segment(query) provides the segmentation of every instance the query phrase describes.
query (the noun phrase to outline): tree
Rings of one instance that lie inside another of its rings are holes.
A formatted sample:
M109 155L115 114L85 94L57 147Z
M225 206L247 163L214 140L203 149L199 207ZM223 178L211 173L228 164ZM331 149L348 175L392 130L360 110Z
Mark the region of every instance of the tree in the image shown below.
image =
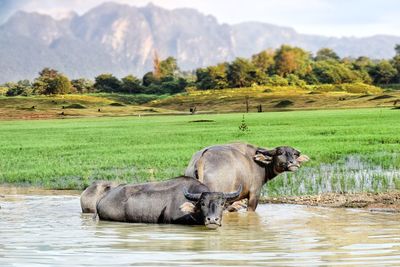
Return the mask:
M197 76L196 84L199 89L221 89L226 88L228 87L227 74L227 64L223 63L214 66L210 66L206 68L200 68L196 70L196 78Z
M11 82L4 84L4 87L7 87L6 96L16 96L20 95L27 96L31 94L32 94L32 85L30 81L28 80L21 80L16 83Z
M359 82L363 81L359 72L350 69L350 66L332 59L327 60L323 60L317 61L312 65L313 72L312 72L318 83L329 84L337 84L346 83Z
M397 73L395 80L395 82L399 83L400 81L400 55L396 55L391 61L392 66L396 69Z
M75 79L71 80L71 83L74 88L75 88L76 92L81 93L89 93L94 91L94 82L88 79L82 78L78 78L80 79Z
M394 82L400 83L400 44L398 44L395 46L395 50L396 54L391 61L392 66L396 69L397 73L396 77Z
M396 69L391 65L389 61L385 60L381 60L378 64L375 65L371 72L371 76L373 79L375 84L387 84L394 80L396 76L398 73Z
M158 80L161 76L160 59L156 50L154 51L153 64L153 72L154 78L155 76Z
M276 52L274 57L275 63L275 72L279 75L284 77L289 74L295 74L300 77L304 76L311 71L310 60L310 53L305 51L302 49L297 47L293 47L286 45L282 45Z
M141 93L143 92L141 84L141 81L136 77L132 75L129 75L121 79L122 81L122 92L129 93Z
M396 43L395 48L396 55L400 55L400 44L397 44Z
M160 80L154 76L153 72L148 72L143 76L142 81L143 86L147 87L153 84L159 84Z
M340 58L332 49L328 48L321 48L321 49L317 51L315 59L316 61L325 60L332 60L339 61L340 59Z
M287 86L288 84L288 80L278 75L275 74L267 78L267 85L278 86Z
M94 87L97 91L102 92L117 92L121 91L121 84L120 80L111 74L102 74L94 78L96 79L95 80Z
M304 87L306 84L306 82L305 81L300 79L297 75L293 74L289 74L288 76L287 74L286 80L287 80L289 85L294 86Z
M357 70L361 70L370 71L374 64L371 59L365 56L360 56L362 57L359 57L352 63L354 68Z
M179 70L176 59L173 57L169 57L164 60L162 60L159 64L160 74L160 78L168 76L176 76L176 75Z
M254 81L250 74L251 72L255 71L255 67L254 66L249 60L242 58L236 58L233 62L229 64L227 72L227 76L229 84L232 87L246 87L251 86Z
M59 74L56 76L48 82L47 91L46 89L45 94L66 94L71 93L72 89L72 85L69 79L65 76L61 74Z
M257 54L252 55L251 60L252 64L261 71L265 73L269 73L271 68L274 64L274 52L271 50L265 50Z
M159 93L166 94L164 93L175 94L184 91L187 84L186 80L183 78L176 78L169 76L167 76L161 80L160 90Z
M72 85L69 79L64 75L60 73L56 70L48 68L44 68L43 70L39 72L39 77L36 78L33 85L33 92L37 94L66 94L70 93L73 89Z

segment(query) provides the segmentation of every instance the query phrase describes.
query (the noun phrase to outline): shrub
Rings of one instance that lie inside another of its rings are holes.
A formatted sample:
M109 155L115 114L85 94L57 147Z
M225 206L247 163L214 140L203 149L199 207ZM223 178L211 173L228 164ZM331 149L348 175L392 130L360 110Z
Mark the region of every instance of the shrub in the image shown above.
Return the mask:
M86 107L84 105L80 104L72 104L70 105L65 107L65 108L74 109L86 109Z
M382 93L382 89L378 87L372 85L361 83L351 83L347 84L343 84L341 85L344 91L346 91L350 93L356 93L373 94L377 94Z
M290 100L283 100L279 102L275 105L275 107L280 108L282 108L293 105L294 102Z
M325 92L342 91L350 93L369 94L377 94L382 93L382 89L378 87L372 85L361 83L346 83L344 84L326 84L316 85L312 87L314 91Z
M305 81L300 79L297 75L292 74L288 74L290 75L287 75L286 79L287 79L289 85L294 86L304 87L306 86L306 82Z
M116 102L114 102L108 105L113 106L114 106L118 107L125 106L124 104Z
M274 75L268 78L266 83L267 85L278 86L288 86L289 84L288 80L278 75Z

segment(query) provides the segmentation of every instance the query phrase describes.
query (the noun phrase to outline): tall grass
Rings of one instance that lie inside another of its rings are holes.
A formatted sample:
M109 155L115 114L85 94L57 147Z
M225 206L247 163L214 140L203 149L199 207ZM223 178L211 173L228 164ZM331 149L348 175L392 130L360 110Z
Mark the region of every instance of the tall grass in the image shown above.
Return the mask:
M249 130L244 132L239 130L243 114L137 117L26 121L0 121L0 183L10 183L40 186L47 188L67 189L82 189L92 181L97 179L116 180L123 182L136 182L166 179L182 174L192 154L196 151L208 145L238 141L243 141L266 147L290 145L299 149L312 158L298 173L281 175L269 183L264 192L269 195L286 194L311 194L329 191L341 192L358 191L382 191L400 188L399 172L400 168L400 134L399 111L387 109L355 109L343 110L252 113L244 115ZM197 120L213 120L208 122L190 122Z

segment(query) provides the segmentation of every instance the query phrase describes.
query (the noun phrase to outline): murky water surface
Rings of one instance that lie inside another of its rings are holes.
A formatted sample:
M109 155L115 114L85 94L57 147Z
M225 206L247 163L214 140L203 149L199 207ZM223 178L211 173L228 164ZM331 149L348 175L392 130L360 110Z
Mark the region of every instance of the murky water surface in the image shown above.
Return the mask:
M195 266L322 266L326 265L371 266L400 266L400 214L372 213L361 210L321 208L285 205L261 205L255 213L234 213L224 214L223 227L217 230L208 230L200 226L154 225L105 222L93 221L91 215L82 215L80 211L78 195L43 195L31 191L28 195L7 193L4 198L0 198L0 266L158 266L172 265Z

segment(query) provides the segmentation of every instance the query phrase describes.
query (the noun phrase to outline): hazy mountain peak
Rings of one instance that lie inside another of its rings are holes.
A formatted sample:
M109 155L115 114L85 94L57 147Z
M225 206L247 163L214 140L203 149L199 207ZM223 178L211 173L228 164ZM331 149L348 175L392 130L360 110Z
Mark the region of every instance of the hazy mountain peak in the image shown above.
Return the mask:
M206 15L194 9L184 8L169 10L150 3L142 8L113 2L106 2L92 9L80 16L72 13L64 19L58 20L48 15L19 11L0 27L0 59L0 82L34 77L42 67L53 67L73 77L85 76L91 78L103 72L111 72L119 76L130 74L141 75L152 68L152 61L155 50L163 58L170 56L176 57L181 69L192 69L231 60L238 56L246 57L265 49L278 47L282 44L289 44L299 46L313 52L323 47L333 48L339 55L356 57L362 55L374 58L388 58L393 56L395 43L400 43L400 37L381 35L363 38L339 38L300 34L291 28L256 22L246 22L233 25L221 24L213 15Z

